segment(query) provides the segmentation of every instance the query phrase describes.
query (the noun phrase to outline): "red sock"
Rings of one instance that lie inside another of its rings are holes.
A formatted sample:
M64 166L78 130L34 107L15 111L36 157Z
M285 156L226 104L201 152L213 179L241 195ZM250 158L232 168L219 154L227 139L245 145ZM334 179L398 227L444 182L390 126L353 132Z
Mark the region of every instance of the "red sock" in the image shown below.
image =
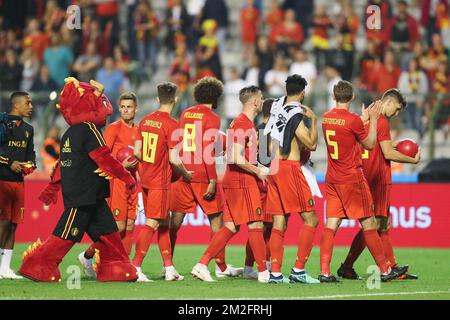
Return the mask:
M284 248L283 246L284 236L284 232L274 228L272 228L272 230L270 240L271 262L271 272L281 272L281 269L283 257L283 252Z
M141 267L143 259L144 259L147 253L150 246L153 235L155 231L154 229L147 225L145 225L143 229L141 231L137 240L135 254L133 260L133 264L137 267Z
M329 275L331 274L330 269L330 264L333 252L333 250L335 231L333 230L325 227L322 235L320 247L320 258L321 274L324 275Z
M214 234L214 235L207 249L202 257L200 261L201 264L208 265L210 261L213 257L217 257L220 251L224 249L228 241L233 237L234 233L226 227L222 227L220 231ZM223 272L226 268L222 270Z
M158 240L159 248L163 262L163 263L165 267L169 266L173 266L170 238L170 232L169 227L165 226L160 226L158 230Z
M344 268L348 269L352 269L355 262L364 250L366 246L366 243L364 238L364 234L362 229L360 229L360 230L355 236L353 240L348 254L345 261L344 262Z
M95 242L91 244L89 248L85 251L84 256L87 259L92 259L94 257L95 253L95 249L98 249L99 243L100 242Z
M266 261L270 261L271 256L270 251L270 240L272 228L271 227L269 228L264 229L263 233L266 249Z
M126 230L125 236L122 239L123 244L126 252L128 256L130 255L133 243L133 230Z
M265 257L266 259L265 244L263 234L263 229L261 228L256 228L254 229L250 229L248 230L249 240L250 245L252 249L252 251L254 255L254 260L256 261L258 268L258 272L262 272L267 270L266 262Z
M215 262L222 272L224 272L227 268L225 257L225 247L213 258L215 258ZM217 232L215 232L211 231L211 240Z
M312 249L316 228L307 225L303 225L300 230L299 234L298 245L298 249L297 256L295 264L295 268L300 269L304 269L307 261Z
M394 251L389 233L389 231L384 231L382 232L381 232L380 236L385 254L387 259L390 264L391 267L396 267L397 263L395 258Z
M381 273L387 273L389 270L389 265L386 258L383 248L382 242L378 233L376 229L370 230L364 230L364 236L366 244L370 252L376 263L380 269Z
M248 240L247 239L246 247L246 251L245 266L253 267L255 260L252 249L250 245L250 241Z

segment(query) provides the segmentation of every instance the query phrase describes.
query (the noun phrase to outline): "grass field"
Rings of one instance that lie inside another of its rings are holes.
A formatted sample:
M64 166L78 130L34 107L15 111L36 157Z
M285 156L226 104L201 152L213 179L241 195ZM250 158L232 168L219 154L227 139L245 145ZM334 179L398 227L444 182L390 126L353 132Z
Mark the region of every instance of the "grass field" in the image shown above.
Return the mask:
M167 282L160 280L161 260L156 245L152 247L144 262L143 271L155 281L151 283L99 283L82 275L80 289L67 289L68 266L78 265L77 254L87 246L79 245L72 249L61 265L62 282L54 284L36 283L25 279L16 281L8 280L0 280L0 300L5 299L170 299L305 299L443 299L450 300L450 250L436 249L396 249L396 255L399 263L410 263L410 272L419 275L419 280L399 280L381 284L381 289L368 290L365 281L344 280L341 284L321 284L317 285L287 284L280 285L268 284L260 284L255 281L240 278L222 279L214 283L205 283L191 278L190 272L205 248L204 246L177 246L174 261L178 271L186 277L182 282ZM236 266L243 265L245 253L243 246L229 246L227 250L227 262ZM319 248L315 247L310 257L307 269L312 276L317 277L319 269ZM366 268L374 263L366 250L356 264L356 270L363 276L367 277ZM296 248L287 246L285 253L283 272L287 275L295 260ZM333 256L332 271L336 271L349 249L337 247ZM13 267L16 271L20 265L21 255L25 248L26 244L18 244L15 250ZM209 268L213 272L213 262Z

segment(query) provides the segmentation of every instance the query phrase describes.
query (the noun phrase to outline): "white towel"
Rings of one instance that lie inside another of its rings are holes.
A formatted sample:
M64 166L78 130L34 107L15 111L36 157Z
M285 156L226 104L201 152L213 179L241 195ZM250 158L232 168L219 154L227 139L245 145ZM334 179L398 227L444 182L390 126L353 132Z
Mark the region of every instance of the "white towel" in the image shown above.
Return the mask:
M303 173L308 184L310 188L312 195L317 197L319 198L323 198L314 173L313 174L313 169L309 161L307 163L301 166Z

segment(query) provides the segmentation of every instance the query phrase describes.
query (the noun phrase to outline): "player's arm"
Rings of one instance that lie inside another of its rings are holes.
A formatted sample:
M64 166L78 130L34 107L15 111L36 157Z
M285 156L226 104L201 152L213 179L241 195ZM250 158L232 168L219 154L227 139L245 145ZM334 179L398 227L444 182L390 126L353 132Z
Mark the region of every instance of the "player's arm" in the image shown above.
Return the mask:
M317 147L318 136L317 125L317 117L312 110L308 107L302 106L306 111L304 116L305 116L311 119L311 128L309 129L305 126L304 121L301 121L296 130L295 134L296 136L308 150L315 151Z
M373 103L368 107L369 121L370 123L368 135L363 139L361 139L361 135L357 133L358 139L363 147L368 150L372 150L374 148L377 141L377 127L378 119L380 115L381 111L381 102L382 101L378 100ZM362 124L362 121L359 117L358 127L356 131L359 131L360 127L364 128Z
M192 177L192 172L187 170L182 162L181 158L179 156L179 150L176 148L172 148L170 149L169 150L169 161L172 166L183 178L186 182L190 181Z
M217 175L215 162L214 155L214 149L215 139L205 140L203 139L202 144L203 142L203 150L211 150L210 155L208 153L209 161L204 161L204 164L206 171L209 183L207 190L203 197L206 200L212 200L215 196L217 179ZM217 120L213 120L214 122L213 129L217 130L216 137L217 137L220 126L220 119L218 118ZM204 149L208 147L210 149Z
M380 146L384 155L385 159L397 162L404 163L408 163L417 164L420 160L420 148L419 150L414 158L403 154L397 151L394 147L394 145L391 140L380 141Z
M139 137L136 141L135 139L134 150L134 156L137 160L141 162L142 160L142 141Z
M249 173L254 175L259 179L266 183L267 180L267 175L257 166L252 164L246 160L244 155L245 149L243 145L238 143L233 143L231 156L232 163L236 165L243 170Z
M26 151L26 163L22 163L22 168L23 166L22 173L23 175L27 175L32 173L36 168L36 156L34 148L34 132L33 128L31 128Z
M105 130L104 138L107 146L112 150L118 135L119 129L118 131L118 126L114 125L109 125Z

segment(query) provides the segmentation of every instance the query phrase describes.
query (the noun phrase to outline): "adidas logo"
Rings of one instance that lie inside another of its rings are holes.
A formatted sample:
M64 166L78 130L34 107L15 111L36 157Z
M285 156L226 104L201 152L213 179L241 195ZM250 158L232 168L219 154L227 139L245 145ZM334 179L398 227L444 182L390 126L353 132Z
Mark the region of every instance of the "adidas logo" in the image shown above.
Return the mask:
M70 142L70 138L67 138L67 139L64 144L62 150L63 153L70 153L71 151Z

